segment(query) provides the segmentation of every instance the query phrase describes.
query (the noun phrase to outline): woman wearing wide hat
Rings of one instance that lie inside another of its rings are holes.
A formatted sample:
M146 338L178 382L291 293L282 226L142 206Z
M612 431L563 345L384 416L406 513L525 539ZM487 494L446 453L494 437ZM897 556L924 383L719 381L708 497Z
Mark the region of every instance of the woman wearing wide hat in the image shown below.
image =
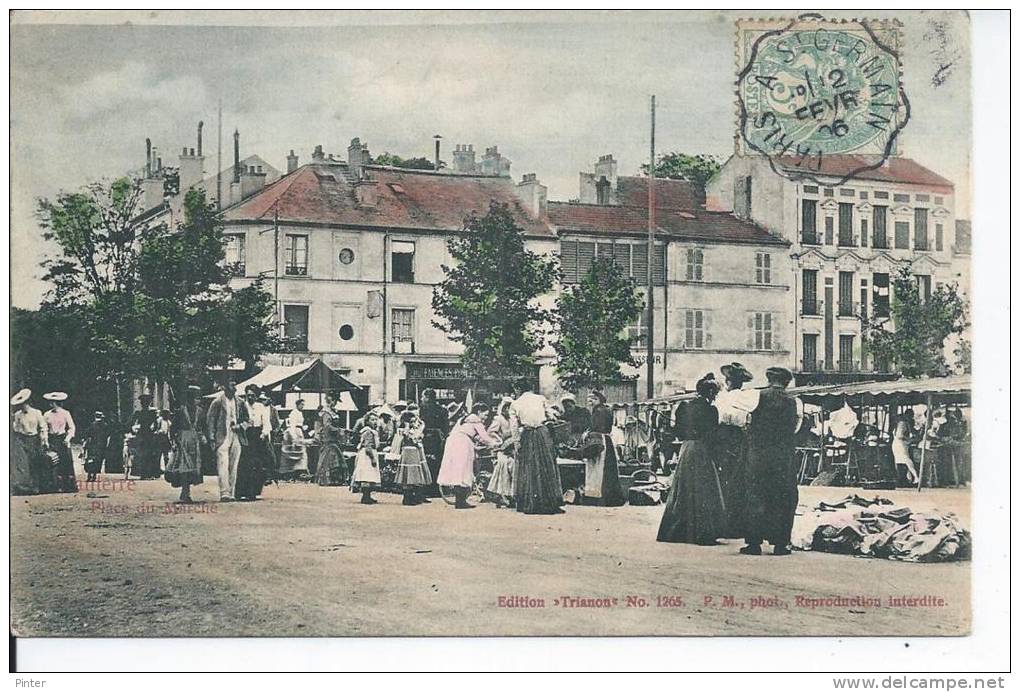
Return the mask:
M747 448L746 429L750 412L757 403L757 390L746 390L742 387L754 377L742 364L734 362L720 367L725 383L713 402L718 413L718 424L711 444L714 449L727 515L725 538L743 538L747 500L746 480L747 466Z
M192 385L186 388L183 402L176 410L173 422L174 450L166 469L165 478L173 487L181 489L179 502L188 504L192 502L190 491L192 486L202 483L200 432L198 427L200 416L196 400L200 387Z
M12 495L28 495L46 492L50 489L52 474L48 464L43 460L43 450L48 447L48 427L42 413L30 405L31 389L22 389L13 396L10 402L13 409L11 443L11 469L10 478Z
M663 542L679 542L703 545L715 545L718 539L724 535L727 521L725 506L712 443L718 424L718 412L712 404L719 390L713 374L709 373L696 384L698 398L686 403L683 419L685 423L684 438L679 454L679 459L658 531L657 540Z
M70 412L63 406L69 395L63 392L49 392L42 397L49 402L50 409L44 416L48 429L48 440L50 449L56 453L57 458L54 470L54 478L58 492L77 492L71 442L76 433L76 427Z

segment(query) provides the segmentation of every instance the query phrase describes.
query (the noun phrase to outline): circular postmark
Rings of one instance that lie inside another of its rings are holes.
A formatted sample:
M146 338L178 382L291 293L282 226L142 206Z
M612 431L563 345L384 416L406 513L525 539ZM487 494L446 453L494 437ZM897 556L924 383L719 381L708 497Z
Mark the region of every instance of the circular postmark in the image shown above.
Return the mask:
M800 180L822 174L848 180L856 174L879 166L895 152L896 138L909 119L909 103L900 85L899 34L896 25L882 24L876 27L863 22L827 22L812 15L793 20L740 22L738 32L738 60L742 66L737 81L740 132L737 139L743 152L766 155L777 173Z

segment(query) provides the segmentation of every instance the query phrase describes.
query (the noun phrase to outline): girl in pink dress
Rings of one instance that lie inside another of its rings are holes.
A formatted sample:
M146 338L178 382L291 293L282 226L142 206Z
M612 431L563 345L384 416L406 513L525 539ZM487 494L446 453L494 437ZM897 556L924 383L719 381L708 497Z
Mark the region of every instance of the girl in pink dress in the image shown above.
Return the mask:
M473 408L471 413L452 429L446 442L442 463L437 478L437 485L453 487L455 491L455 509L467 509L475 507L466 501L474 482L474 474L475 448L477 444L493 446L499 443L499 439L488 433L482 420L489 408L485 403L477 403Z

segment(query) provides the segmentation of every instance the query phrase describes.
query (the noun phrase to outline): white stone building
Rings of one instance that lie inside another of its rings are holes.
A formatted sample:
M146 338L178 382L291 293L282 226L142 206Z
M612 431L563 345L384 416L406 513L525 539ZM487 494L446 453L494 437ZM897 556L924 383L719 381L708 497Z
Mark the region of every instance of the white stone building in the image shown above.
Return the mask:
M765 158L732 156L707 186L707 208L749 219L790 242L791 273L786 280L792 287L788 307L793 319L792 359L800 382L871 378L891 370L888 363L875 362L862 346L862 315L888 316L890 304L890 285L902 266L910 267L924 293L942 282L953 282L959 274L952 268L954 235L956 227L953 183L908 158L891 158L873 170L858 170L869 163L857 156L826 156L813 176L819 181L795 180L775 172ZM797 171L793 158L780 158L775 165L793 174ZM852 178L840 184L840 180L856 170Z

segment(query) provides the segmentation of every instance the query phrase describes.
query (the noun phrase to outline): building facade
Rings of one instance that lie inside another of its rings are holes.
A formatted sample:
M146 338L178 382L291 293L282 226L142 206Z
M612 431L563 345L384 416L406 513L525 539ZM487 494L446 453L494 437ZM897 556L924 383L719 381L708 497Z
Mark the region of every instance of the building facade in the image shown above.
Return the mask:
M827 156L813 175L816 180L796 180L796 161L782 158L774 163L791 177L777 173L763 157L732 156L707 186L706 207L752 221L790 243L789 311L792 316L791 358L799 383L869 379L889 373L892 366L870 356L862 336L863 318L889 318L892 284L902 267L910 268L923 294L958 277L953 268L953 237L956 227L953 183L908 158L890 158L875 169L856 173L849 180L841 180L867 163L857 156Z
M739 360L760 380L769 365L792 366L792 337L790 243L749 221L738 218L731 213L706 211L700 190L688 181L656 179L655 245L651 269L654 296L653 361L655 397L693 389L695 382L708 372L717 372L722 364ZM548 216L558 235L564 281L571 284L586 272L594 257L610 257L647 292L648 178L616 175L617 164L611 155L599 157L594 173L580 173L580 202L550 202ZM647 326L644 314L629 329L636 340L632 356L638 366L623 369L632 380L637 398L644 398L647 391Z

